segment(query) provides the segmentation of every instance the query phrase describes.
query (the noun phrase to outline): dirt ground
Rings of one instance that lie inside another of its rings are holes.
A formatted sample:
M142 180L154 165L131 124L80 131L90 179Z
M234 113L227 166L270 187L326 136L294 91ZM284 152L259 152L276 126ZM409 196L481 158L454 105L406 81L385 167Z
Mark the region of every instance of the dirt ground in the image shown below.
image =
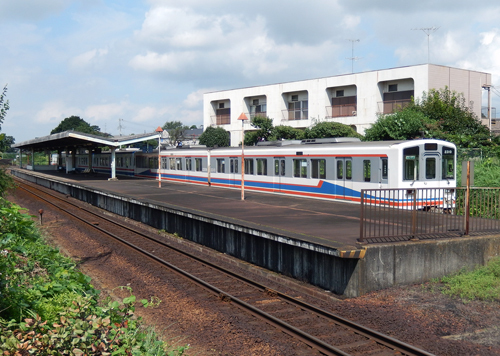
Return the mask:
M92 278L94 285L106 295L121 297L126 295L117 287L130 285L138 297L150 299L153 295L163 301L156 309L141 309L137 312L148 324L154 325L171 345L190 345L188 355L309 355L311 351L297 344L285 335L278 339L258 321L234 315L211 296L202 297L188 288L177 288L175 280L170 280L156 271L154 264L130 257L124 250L95 238L92 233L70 221L56 211L36 201L21 190L16 190L8 199L26 208L38 218L38 209L44 209L42 227L52 243L58 246L62 252L78 261L80 269ZM462 301L439 293L439 285L430 283L423 285L406 286L370 293L359 298L323 301L324 307L345 317L438 355L500 355L500 302Z

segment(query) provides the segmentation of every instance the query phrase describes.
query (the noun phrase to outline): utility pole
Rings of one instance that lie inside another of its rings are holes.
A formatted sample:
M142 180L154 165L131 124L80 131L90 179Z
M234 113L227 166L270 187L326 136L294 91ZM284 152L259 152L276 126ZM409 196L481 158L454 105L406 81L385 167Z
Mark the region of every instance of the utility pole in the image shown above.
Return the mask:
M354 56L354 43L361 41L358 39L349 39L350 42L351 40L352 46L352 56L350 58L346 58L352 61L352 73L354 73L354 67L353 69L354 63L354 61L360 59L360 58Z
M439 29L441 27L429 27L427 28L421 28L411 29L414 30L420 30L424 32L427 36L428 48L428 60L427 62L429 65L430 61L430 42L429 37L430 39L430 34L433 33Z
M120 117L119 120L119 124L118 128L119 132L119 135L122 136L122 127L123 129L122 122L123 121Z

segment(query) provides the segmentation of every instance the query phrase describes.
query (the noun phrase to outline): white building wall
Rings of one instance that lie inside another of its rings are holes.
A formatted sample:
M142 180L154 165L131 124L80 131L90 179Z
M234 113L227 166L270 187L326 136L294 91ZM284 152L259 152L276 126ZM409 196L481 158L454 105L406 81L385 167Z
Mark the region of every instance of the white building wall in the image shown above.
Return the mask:
M427 64L382 70L276 84L206 93L204 97L204 128L215 125L215 110L218 103L223 102L231 108L230 124L219 125L231 133L231 144L236 147L241 141L241 131L242 123L236 119L244 112L250 119L250 106L253 98L265 99L267 106L266 116L272 119L275 126L286 125L297 128L303 128L310 127L320 121L332 121L355 126L358 132L362 133L376 121L378 113L382 111L383 94L388 91L389 84L398 84L398 91L414 90L415 98L420 98L422 94L432 88L440 89L447 86L452 90L463 93L467 101L474 103L473 110L480 117L481 107L482 85L491 83L491 74ZM357 95L357 109L355 115L327 118L327 107L331 106L331 99L335 91L340 88L344 90L344 96ZM299 101L307 97L308 105L308 118L304 120L288 120L286 112L290 95L298 95ZM247 120L244 127L246 131L253 129Z

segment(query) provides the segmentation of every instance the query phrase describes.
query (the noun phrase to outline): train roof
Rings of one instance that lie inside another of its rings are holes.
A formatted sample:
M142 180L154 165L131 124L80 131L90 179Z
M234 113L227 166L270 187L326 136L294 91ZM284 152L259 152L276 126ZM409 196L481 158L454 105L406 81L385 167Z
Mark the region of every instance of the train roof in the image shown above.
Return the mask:
M388 148L401 145L404 146L411 146L422 141L436 143L442 143L454 146L453 144L446 141L434 139L403 140L381 141L360 141L359 139L347 138L339 138L342 140L334 141L331 139L302 140L271 141L265 142L261 142L256 146L245 146L245 150L253 151L260 150L267 150L275 148L279 150L290 149L319 148L368 148ZM226 147L210 148L210 150L214 152L223 151L237 151L241 150L241 146L237 147ZM175 151L177 152L201 149L206 150L206 147L182 147L169 149L169 151Z

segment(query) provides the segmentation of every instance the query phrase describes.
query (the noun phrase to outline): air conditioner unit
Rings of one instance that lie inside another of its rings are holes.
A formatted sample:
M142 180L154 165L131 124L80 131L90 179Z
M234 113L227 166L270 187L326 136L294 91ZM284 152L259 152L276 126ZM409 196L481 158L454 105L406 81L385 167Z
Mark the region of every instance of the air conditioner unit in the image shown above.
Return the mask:
M357 115L357 111L352 111L352 116L356 116Z

